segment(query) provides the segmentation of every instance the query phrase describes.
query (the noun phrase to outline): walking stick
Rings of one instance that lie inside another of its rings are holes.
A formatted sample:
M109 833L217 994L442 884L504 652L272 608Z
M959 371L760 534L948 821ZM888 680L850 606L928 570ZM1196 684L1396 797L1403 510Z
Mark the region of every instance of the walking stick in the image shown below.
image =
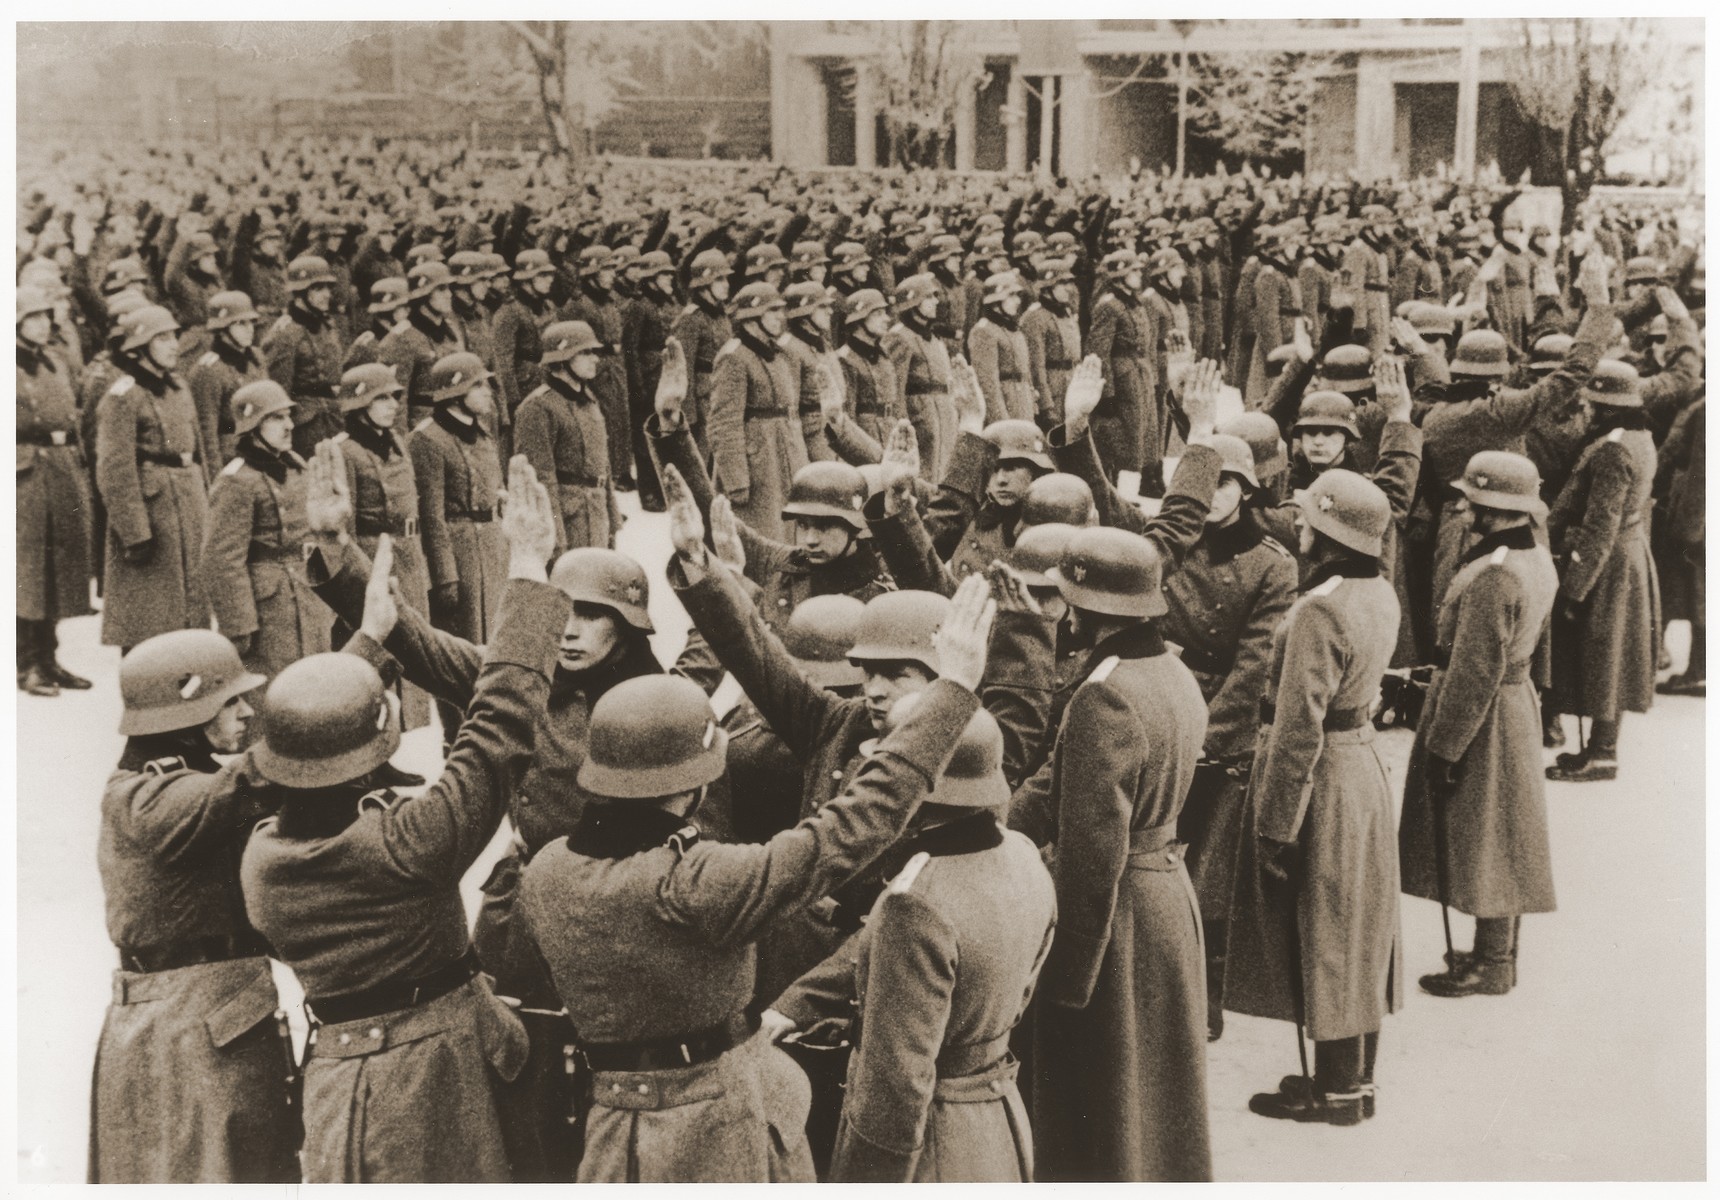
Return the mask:
M1291 872L1288 881L1280 885L1284 888L1288 899L1288 933L1292 962L1292 998L1295 1011L1297 1040L1301 1072L1312 1094L1314 1083L1309 1064L1305 1033L1306 1009L1302 950L1299 923L1299 894L1300 882L1299 869Z
M1447 949L1446 962L1448 969L1455 970L1457 965L1451 929L1449 910L1449 881L1447 803L1447 792L1443 783L1437 782L1430 787L1435 812L1436 876L1439 895L1445 944Z

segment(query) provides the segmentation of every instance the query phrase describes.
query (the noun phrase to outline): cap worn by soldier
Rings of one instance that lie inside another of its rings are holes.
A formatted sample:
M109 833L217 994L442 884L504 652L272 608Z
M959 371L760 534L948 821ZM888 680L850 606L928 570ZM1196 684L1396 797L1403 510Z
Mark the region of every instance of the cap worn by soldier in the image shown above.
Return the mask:
M1245 440L1234 435L1216 434L1207 442L1220 456L1220 476L1233 476L1243 481L1251 488L1259 488L1253 450Z
M216 294L209 300L206 327L212 330L225 328L242 321L255 321L259 319L251 298L245 293L238 291L227 291Z
M915 590L881 593L866 603L849 660L863 666L869 662L914 662L936 675L941 670L933 639L949 611L951 601L935 593Z
M646 633L654 633L654 627L648 612L649 598L649 580L639 564L623 553L600 547L584 547L567 551L554 562L548 581L576 602L601 606L613 611L627 624Z
M802 241L793 244L791 259L793 267L804 268L829 263L829 258L822 243L814 241Z
M378 315L396 311L406 305L410 292L410 286L404 277L387 277L378 280L372 285L370 293L371 301L367 308L369 312Z
M1013 547L1006 556L1005 562L1020 574L1027 585L1034 588L1055 588L1057 583L1046 574L1048 570L1058 564L1069 541L1082 526L1052 521L1022 526Z
M488 382L493 376L476 354L462 351L444 356L436 361L431 368L429 379L432 402L439 403L461 399L481 384Z
M262 740L252 749L254 762L263 777L282 787L300 789L326 788L360 779L387 761L398 747L400 736L398 700L384 685L374 666L353 654L318 653L291 664L279 673L265 694Z
M1384 535L1391 521L1390 505L1384 493L1367 478L1352 471L1336 468L1322 473L1309 488L1293 493L1306 524L1340 545L1376 557L1381 553Z
M256 429L266 417L275 413L292 411L294 402L277 382L265 379L245 384L233 393L229 402L235 436L241 436Z
M1054 471L1055 465L1047 451L1043 434L1032 421L1020 419L1006 419L994 422L983 429L981 436L997 448L999 467L1013 461L1023 461L1033 466L1038 474Z
M512 274L514 281L523 283L542 275L553 275L555 270L547 252L540 249L521 250L515 257Z
M1502 335L1492 330L1473 330L1464 334L1458 343L1450 368L1451 376L1490 377L1504 377L1510 369L1508 345Z
M1466 497L1471 506L1545 516L1548 510L1540 495L1541 480L1535 464L1525 456L1507 451L1488 450L1476 453L1469 461L1461 480L1454 482L1453 487Z
M981 809L1005 809L1010 802L1011 791L1003 773L1004 743L1001 729L994 717L983 706L974 713L960 735L947 766L926 798L927 803L951 807ZM885 718L881 732L886 734L895 729L917 706L920 698L917 692L897 698Z
M808 464L797 471L792 479L788 497L781 511L784 520L838 521L858 532L867 528L862 509L869 493L863 474L851 464L835 461L822 461Z
M1034 478L1021 502L1020 525L1026 527L1047 523L1065 524L1078 527L1092 524L1095 508L1091 489L1085 480L1075 475L1055 471Z
M773 242L763 242L748 249L745 256L745 276L750 279L761 278L769 271L778 267L785 266L787 261L778 246Z
M736 293L729 305L730 317L736 321L745 321L760 318L769 311L782 310L786 307L784 299L773 285L761 281L747 284Z
M588 323L576 320L556 322L545 329L542 339L541 362L546 365L569 361L581 353L605 354L611 351L596 335Z
M615 685L592 707L586 755L576 778L581 788L595 796L611 800L655 800L692 792L720 778L726 769L727 733L718 726L703 690L682 676L644 675Z
M1010 271L991 275L985 280L983 299L984 304L1000 304L1011 295L1018 296L1024 291L1024 286L1017 272Z
M487 278L487 267L486 256L476 251L465 250L456 253L447 261L455 275L455 283L467 284Z
M1581 394L1583 398L1593 404L1619 408L1639 408L1643 406L1640 375L1634 366L1621 360L1607 359L1599 362Z
M1324 390L1335 391L1347 396L1372 390L1375 386L1372 374L1372 354L1366 346L1354 345L1339 345L1328 350L1320 363L1319 378Z
M607 247L599 244L585 246L579 253L576 262L577 273L583 278L591 276L613 265L613 252Z
M782 632L783 649L795 660L803 675L816 686L829 689L860 686L865 674L847 657L856 642L865 604L852 595L836 593L809 597L794 608Z
M808 316L821 306L828 306L832 303L830 295L823 285L810 281L802 281L789 286L783 293L786 310L785 315L790 319Z
M690 269L689 286L696 288L709 286L721 279L726 279L729 273L729 262L727 256L721 251L713 248L702 251L694 257Z
M142 262L138 258L126 257L114 261L108 265L104 273L102 288L103 294L111 294L148 281L148 274Z
M1257 411L1246 411L1218 425L1217 433L1242 439L1250 449L1257 477L1263 475L1272 476L1284 470L1288 465L1286 449L1278 425L1269 414Z
M127 332L122 347L126 351L136 350L146 346L156 337L164 333L178 332L181 326L166 308L155 305L146 305L127 315Z
M437 289L453 287L454 279L446 263L438 261L432 261L417 264L409 270L408 275L410 285L409 300L419 300L428 297Z
M860 243L851 241L838 244L832 251L832 265L834 270L840 272L862 263L870 263L870 257L864 245Z
M322 256L304 255L292 260L286 268L286 284L289 292L303 291L315 286L335 284L336 279L327 261Z
M341 378L338 395L341 411L345 413L363 409L378 399L387 396L399 397L405 393L405 386L398 379L393 368L383 363L374 362L357 366L345 372Z
M1292 437L1306 429L1339 429L1353 438L1359 438L1359 432L1355 417L1355 406L1347 396L1334 390L1319 390L1306 395L1301 402L1291 433Z
M1547 334L1538 338L1531 349L1529 363L1530 370L1538 374L1548 374L1557 369L1569 354L1574 345L1575 339L1569 334Z
M1650 256L1634 256L1627 261L1625 272L1625 284L1641 283L1655 285L1661 283L1662 267L1658 259Z
M266 684L267 677L246 671L232 643L221 634L205 629L185 629L158 635L139 643L120 661L119 682L124 708L118 732L125 736L144 736L200 727L214 719L229 701Z
M1069 605L1100 614L1146 619L1162 615L1169 610L1161 590L1162 563L1159 551L1147 538L1121 529L1100 526L1079 530L1070 538L1057 565L1046 572Z

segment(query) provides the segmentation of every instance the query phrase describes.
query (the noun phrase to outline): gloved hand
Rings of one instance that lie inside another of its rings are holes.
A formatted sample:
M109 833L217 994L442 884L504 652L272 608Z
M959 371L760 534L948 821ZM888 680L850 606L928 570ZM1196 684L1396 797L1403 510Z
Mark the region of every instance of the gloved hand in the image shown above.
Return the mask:
M452 612L459 604L459 581L450 581L432 586L429 595L429 601L433 615L439 618L444 614Z
M123 560L130 565L145 565L152 561L156 547L156 540L152 537L134 544L125 546L122 552Z
M1288 886L1292 884L1299 870L1301 853L1299 844L1280 842L1260 834L1257 839L1262 872L1269 880L1282 886Z
M1459 763L1430 754L1425 759L1425 771L1429 789L1438 794L1448 794L1455 790Z

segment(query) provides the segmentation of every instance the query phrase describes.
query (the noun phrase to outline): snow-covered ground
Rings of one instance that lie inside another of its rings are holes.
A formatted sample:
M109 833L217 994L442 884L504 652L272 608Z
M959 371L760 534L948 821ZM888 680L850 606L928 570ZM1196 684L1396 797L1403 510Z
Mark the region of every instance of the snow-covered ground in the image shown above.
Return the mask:
M1220 1180L1532 1180L1700 1179L1705 1175L1704 701L1660 698L1651 714L1624 723L1621 779L1612 784L1548 785L1559 912L1524 921L1519 987L1506 997L1446 1001L1417 992L1383 1031L1377 1119L1354 1129L1297 1126L1251 1116L1246 1099L1297 1067L1294 1032L1288 1024L1230 1016L1224 1038L1209 1049L1209 1085L1215 1171ZM100 790L121 749L116 651L98 644L98 617L62 625L63 660L98 684L92 692L18 699L18 1170L20 1183L78 1182L84 1178L90 1070L114 964L95 861ZM1438 906L1405 898L1403 928L1411 977L1437 969L1442 948ZM659 580L668 549L665 517L642 515L630 495L620 544ZM659 654L668 659L681 648L687 621L666 587L658 586L651 601ZM396 761L422 773L439 769L439 745L433 729L409 734ZM1390 732L1380 742L1400 784L1410 735ZM468 906L504 840L501 836L467 878ZM1467 946L1469 920L1457 917L1457 937Z

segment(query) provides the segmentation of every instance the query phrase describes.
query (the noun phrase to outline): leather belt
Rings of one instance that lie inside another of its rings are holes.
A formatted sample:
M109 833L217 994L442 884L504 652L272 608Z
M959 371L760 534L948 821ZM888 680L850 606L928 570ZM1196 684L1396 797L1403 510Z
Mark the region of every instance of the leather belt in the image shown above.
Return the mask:
M44 431L18 432L16 441L21 445L56 446L77 445L79 440L76 429Z
M287 547L253 544L248 548L246 564L298 562L301 557L301 553Z
M938 395L947 394L948 390L947 386L940 386L934 383L916 383L911 380L906 389L906 395Z
M1130 831L1127 863L1130 868L1152 871L1172 871L1182 860L1187 847L1176 839L1176 829L1174 824Z
M789 414L789 410L785 408L747 408L744 413L745 419L759 419L786 418Z
M936 1069L939 1077L960 1077L982 1073L1004 1058L1009 1053L1010 1033L1006 1032L986 1041L960 1046L946 1046L941 1049L936 1059Z
M139 461L175 468L187 468L192 466L196 460L195 452L190 451L175 453L140 449L137 453Z
M487 523L493 520L493 512L489 510L456 510L446 513L445 519L449 521L466 521L476 523Z
M1182 663L1192 671L1218 676L1228 675L1234 663L1234 659L1204 652L1192 647L1184 647L1181 656Z
M210 935L152 947L118 947L122 968L140 973L158 973L192 966L257 956L267 952L260 940L222 935Z
M1076 364L1073 360L1063 359L1054 359L1048 357L1045 361L1045 365L1047 369L1056 370L1072 370Z
M1377 283L1368 283L1364 285L1367 291L1384 293L1391 291L1388 285Z
M588 488L596 488L604 486L605 481L591 475L572 471L559 470L555 471L557 483L561 485Z
M1372 718L1368 708L1329 708L1322 721L1322 730L1329 732L1339 732L1361 728ZM1275 703L1263 699L1259 703L1259 716L1261 725L1271 725L1275 723Z
M1024 382L1024 377L1019 371L1015 372L1000 372L998 376L1000 382Z
M330 997L307 998L306 1009L316 1024L337 1024L369 1018L419 1005L441 997L463 985L478 974L479 968L475 954L469 947L464 955L443 967L415 979L389 981L361 991Z
M672 1070L713 1061L751 1037L752 1027L744 1014L738 1014L724 1023L680 1037L598 1045L581 1045L578 1053L592 1071L641 1072Z
M419 522L417 516L408 516L396 520L377 522L356 522L356 531L359 536L370 537L378 537L384 533L394 536L416 536L419 531Z

